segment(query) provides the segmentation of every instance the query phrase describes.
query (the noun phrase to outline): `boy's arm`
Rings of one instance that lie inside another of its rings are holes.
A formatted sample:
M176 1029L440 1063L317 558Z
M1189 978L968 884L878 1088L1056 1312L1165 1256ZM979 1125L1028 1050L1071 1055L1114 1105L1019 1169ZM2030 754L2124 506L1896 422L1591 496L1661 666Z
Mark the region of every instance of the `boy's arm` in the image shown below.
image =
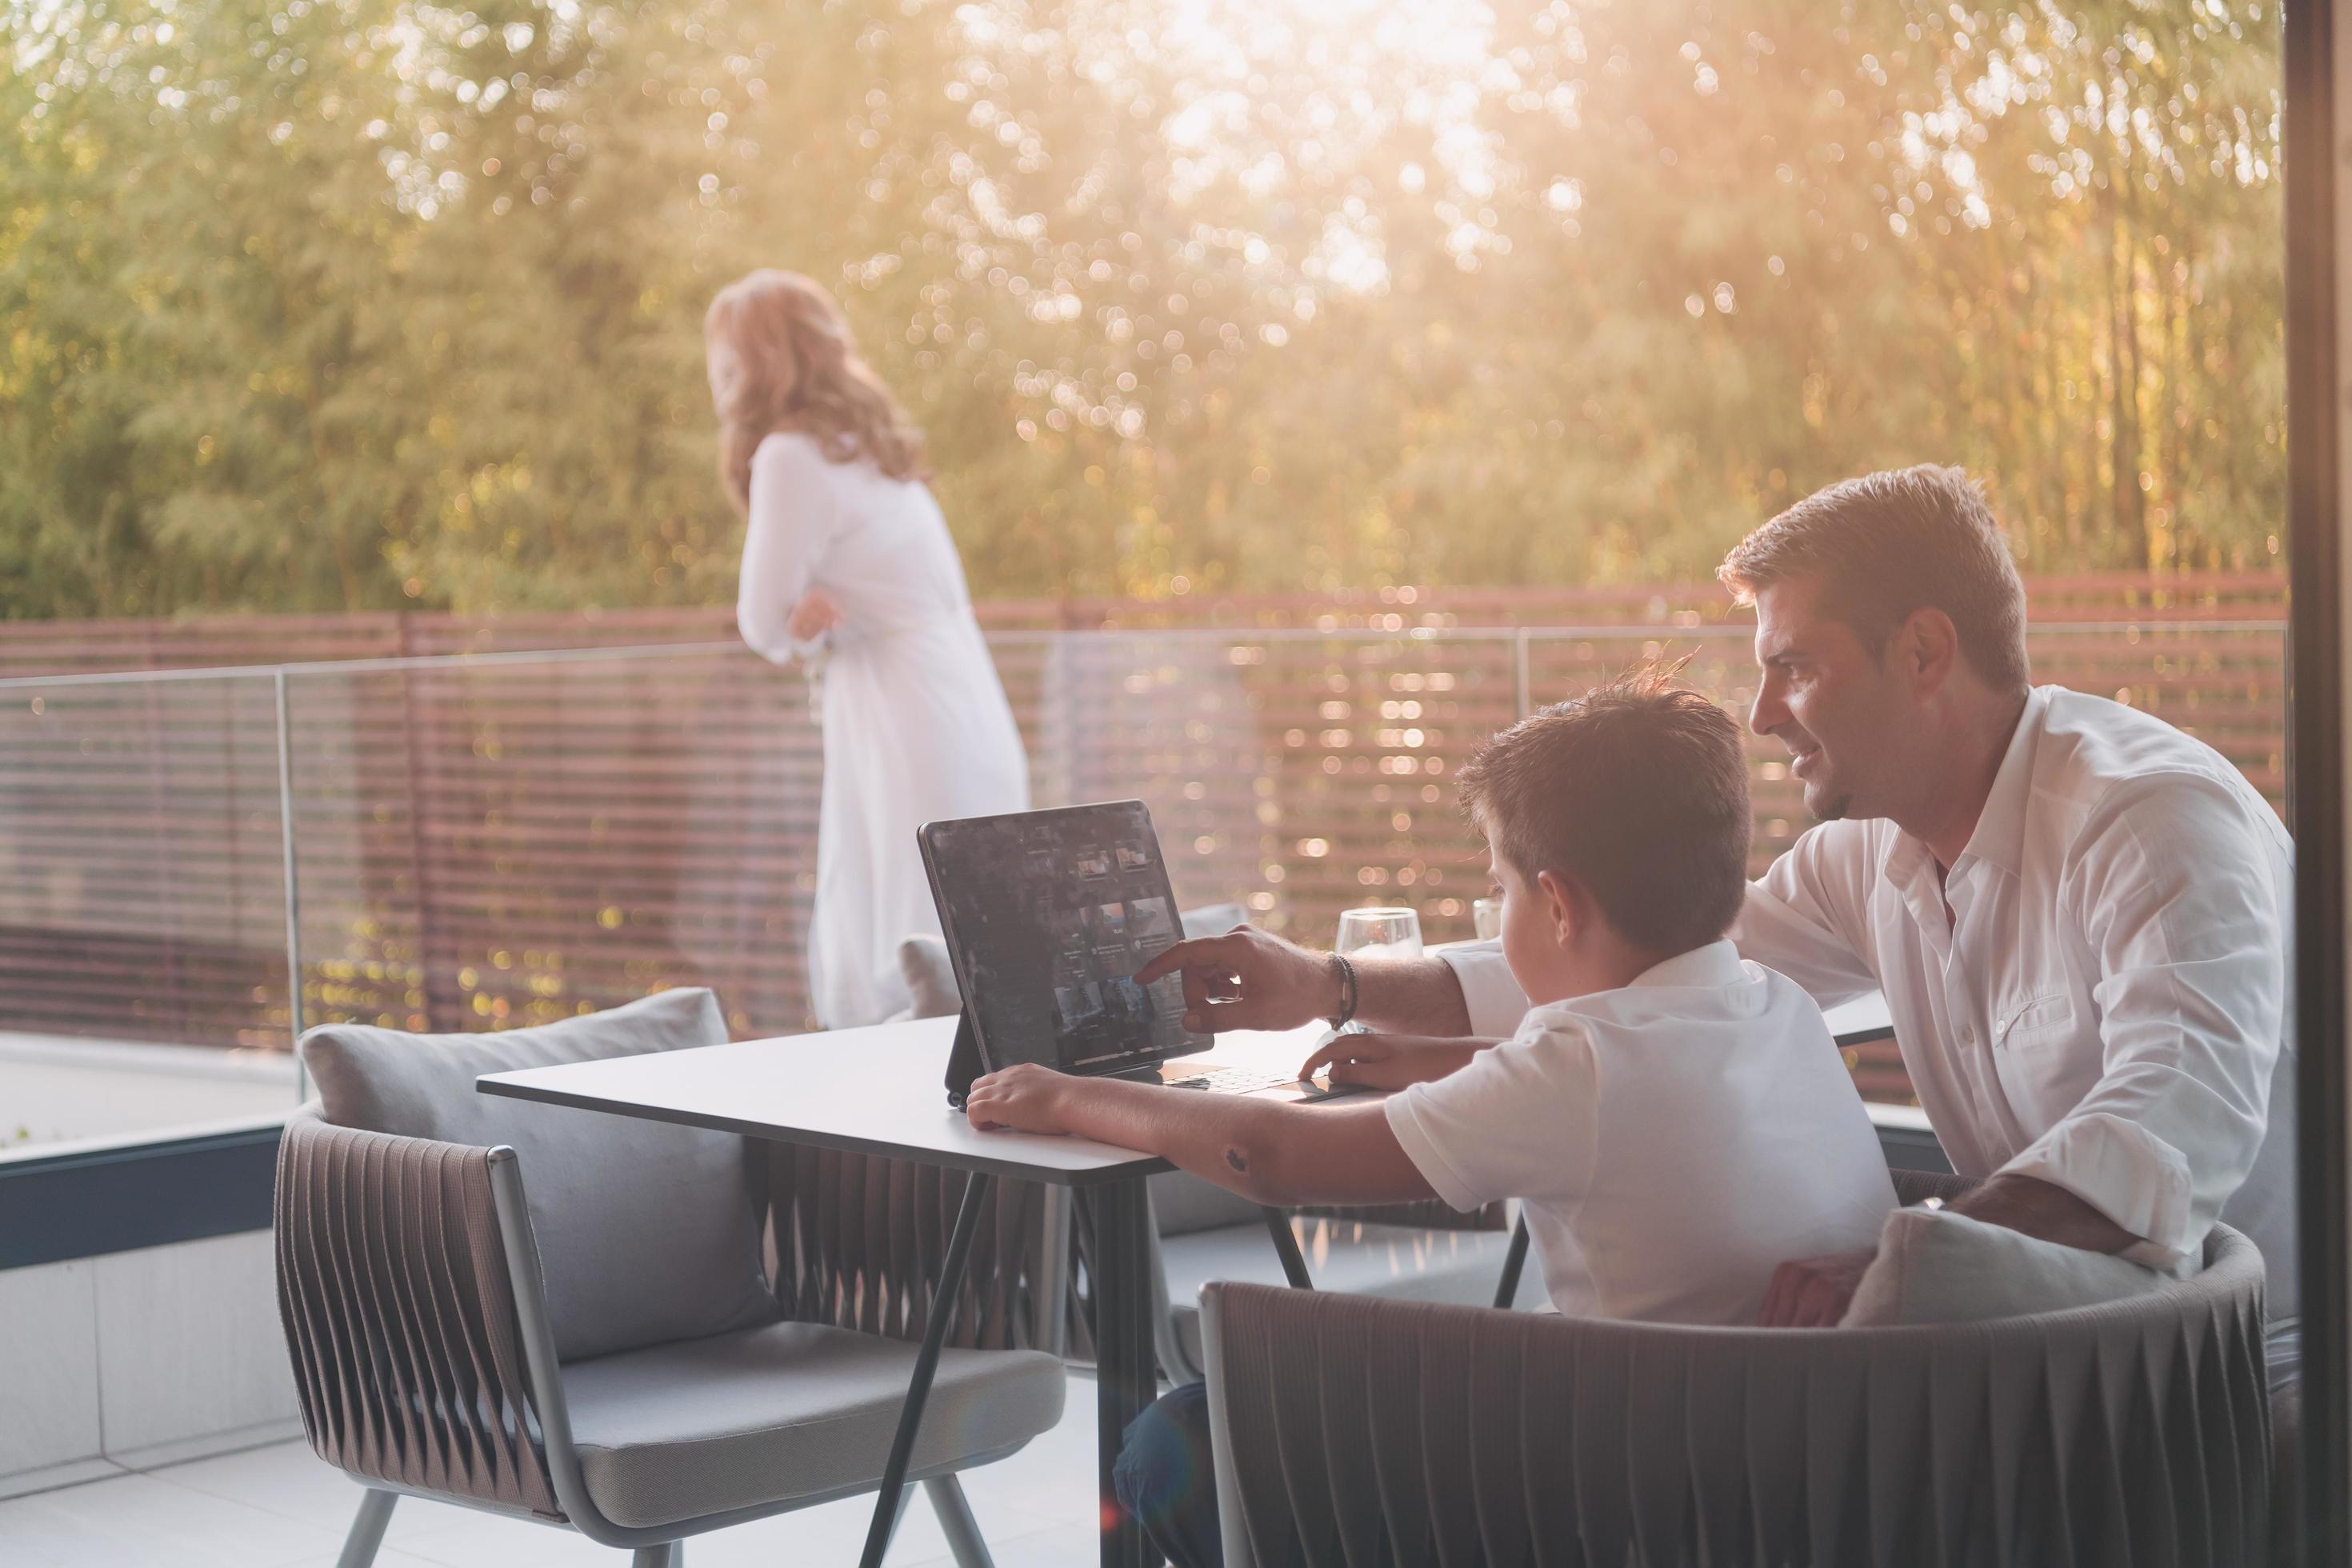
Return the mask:
M1255 1202L1278 1207L1314 1204L1367 1204L1424 1200L1437 1195L1399 1142L1379 1101L1352 1104L1306 1104L1071 1076L1025 1063L986 1076L973 1084L966 1114L976 1129L1074 1134L1151 1153Z

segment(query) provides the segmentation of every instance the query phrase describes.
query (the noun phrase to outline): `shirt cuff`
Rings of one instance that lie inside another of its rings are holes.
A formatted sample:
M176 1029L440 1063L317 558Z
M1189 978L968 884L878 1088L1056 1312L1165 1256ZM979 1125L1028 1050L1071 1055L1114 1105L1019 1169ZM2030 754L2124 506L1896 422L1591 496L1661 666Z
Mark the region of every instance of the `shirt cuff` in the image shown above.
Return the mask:
M1998 1173L2033 1177L2073 1194L2139 1238L2120 1256L2160 1270L2175 1270L2190 1262L2202 1235L2191 1235L2191 1183L2187 1163L2180 1152L2137 1124L2109 1113L2093 1112L2061 1121Z
M1511 973L1496 939L1451 945L1438 954L1452 969L1462 992L1472 1036L1502 1038L1515 1035L1528 1008L1528 999Z
M1466 1184L1421 1126L1416 1101L1425 1086L1417 1084L1388 1097L1383 1103L1384 1113L1399 1144L1436 1194L1458 1212L1472 1213L1486 1205L1487 1199Z

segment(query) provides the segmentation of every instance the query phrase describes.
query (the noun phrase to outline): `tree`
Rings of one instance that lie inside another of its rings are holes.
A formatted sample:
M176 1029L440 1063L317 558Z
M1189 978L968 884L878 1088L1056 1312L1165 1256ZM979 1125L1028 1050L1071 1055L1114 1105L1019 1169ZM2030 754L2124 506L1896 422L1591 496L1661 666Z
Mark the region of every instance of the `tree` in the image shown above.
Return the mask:
M1738 534L1811 487L1869 467L1958 460L1985 479L2031 569L2268 565L2284 503L2277 19L2246 0L2159 15L2128 0L1972 12L1908 1L1557 1L1495 16L1455 0L1309 8L1220 0L911 0L886 13L824 0L487 0L463 7L396 0L0 0L10 36L0 93L0 614L725 602L740 531L716 482L698 323L710 292L751 265L790 265L835 285L869 353L930 433L939 489L982 595L1110 594L1702 576Z

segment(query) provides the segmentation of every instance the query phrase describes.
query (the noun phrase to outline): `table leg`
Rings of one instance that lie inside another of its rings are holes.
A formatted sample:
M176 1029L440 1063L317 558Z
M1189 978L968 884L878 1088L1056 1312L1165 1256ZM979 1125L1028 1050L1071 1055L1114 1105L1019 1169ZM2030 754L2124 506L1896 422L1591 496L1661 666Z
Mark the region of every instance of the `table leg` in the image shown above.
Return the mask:
M1300 1289L1312 1289L1311 1279L1287 1214L1280 1208L1263 1205L1261 1212L1290 1287Z
M1088 1205L1093 1219L1092 1285L1095 1296L1100 1519L1102 1568L1148 1568L1158 1562L1139 1525L1118 1507L1111 1477L1129 1425L1158 1394L1152 1314L1155 1305L1150 1274L1150 1217L1142 1179L1123 1180L1092 1190Z
M897 1521L912 1451L946 1333L953 1317L979 1218L992 1184L992 1175L975 1172L969 1178L934 1291L924 1336L887 1463L860 1568L880 1568Z
M1496 1310L1508 1310L1513 1307L1530 1242L1530 1237L1526 1218L1523 1214L1517 1218L1508 1247L1504 1268L1494 1305Z

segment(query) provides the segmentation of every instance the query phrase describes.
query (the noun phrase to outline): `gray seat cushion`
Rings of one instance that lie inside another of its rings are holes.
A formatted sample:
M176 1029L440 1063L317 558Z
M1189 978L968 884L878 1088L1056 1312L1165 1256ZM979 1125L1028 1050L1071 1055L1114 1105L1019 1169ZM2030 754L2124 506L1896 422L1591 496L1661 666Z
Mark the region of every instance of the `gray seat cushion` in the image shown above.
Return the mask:
M1303 1217L1293 1220L1313 1286L1319 1290L1462 1305L1492 1306L1510 1240L1509 1231L1433 1230L1328 1218ZM1162 1237L1161 1247L1170 1300L1182 1350L1196 1372L1204 1369L1198 1314L1199 1291L1212 1279L1283 1286L1287 1281L1263 1222ZM1528 1308L1544 1299L1539 1269L1530 1254L1513 1304Z
M2170 1278L2126 1258L2061 1245L1946 1210L1901 1207L1885 1220L1876 1256L1861 1279L1839 1327L1853 1328L1979 1321L2045 1313L2122 1300L2166 1288Z
M913 1343L814 1324L783 1321L765 1327L565 1366L565 1388L585 1487L607 1518L626 1527L657 1526L713 1513L874 1486L881 1477L919 1348ZM913 1476L1011 1451L1060 1421L1066 1374L1059 1359L1038 1352L950 1350L942 1352L909 1466Z
M488 1034L424 1036L359 1025L326 1025L306 1032L299 1048L330 1123L479 1147L508 1144L516 1148L537 1238L556 1347L568 1359L708 1335L773 1320L780 1313L763 1278L749 1151L740 1136L479 1094L474 1081L484 1073L724 1043L728 1034L717 1000L707 988L667 991L612 1010L545 1026Z

